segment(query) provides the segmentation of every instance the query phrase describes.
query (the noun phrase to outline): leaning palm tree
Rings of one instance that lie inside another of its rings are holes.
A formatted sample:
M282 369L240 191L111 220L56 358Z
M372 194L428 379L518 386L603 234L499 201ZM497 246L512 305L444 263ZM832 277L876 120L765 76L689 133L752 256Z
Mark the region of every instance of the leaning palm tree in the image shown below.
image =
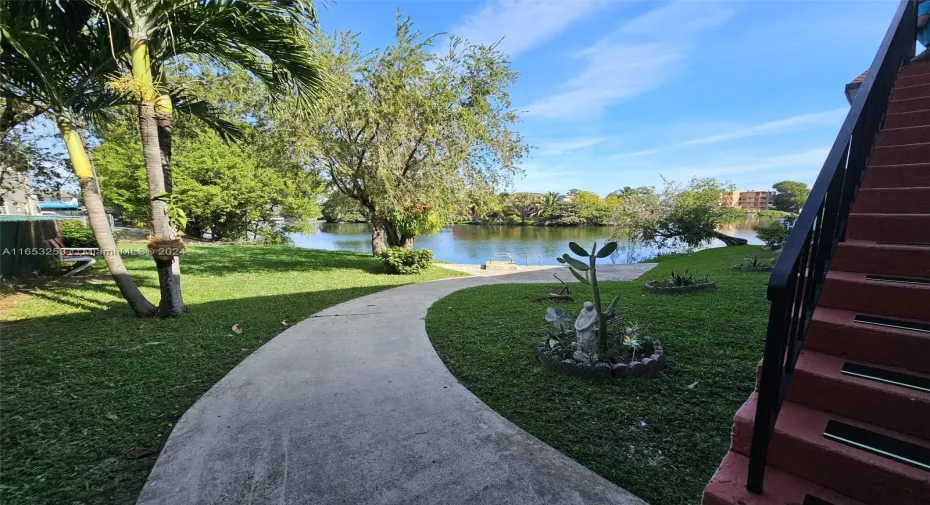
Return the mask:
M101 50L104 41L92 27L91 9L74 6L65 12L42 2L3 2L0 13L0 87L8 110L18 109L19 115L4 111L3 133L26 121L45 114L53 118L69 153L71 164L79 182L89 222L107 266L121 293L136 313L143 316L155 315L156 307L143 296L129 275L121 258L107 218L95 173L79 130L87 119L98 121L108 108L118 104L121 97L105 88L103 75L116 68L116 62L110 54Z
M109 21L114 21L110 32L115 46L124 47L131 75L128 85L137 96L142 145L148 185L153 233L152 248L166 253L154 255L162 294L160 312L167 316L179 316L185 311L181 292L178 253L184 248L168 216L172 188L171 167L171 137L174 105L169 95L164 92L166 83L160 63L175 55L196 54L210 57L222 64L239 65L267 85L276 99L290 94L296 97L301 110L308 111L324 88L324 79L311 45L312 28L316 23L315 8L310 0L88 0Z

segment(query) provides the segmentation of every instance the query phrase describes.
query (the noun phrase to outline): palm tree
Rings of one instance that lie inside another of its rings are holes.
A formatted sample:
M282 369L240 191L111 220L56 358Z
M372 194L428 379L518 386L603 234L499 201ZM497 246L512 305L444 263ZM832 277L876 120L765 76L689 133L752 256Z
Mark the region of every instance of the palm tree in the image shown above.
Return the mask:
M557 210L560 202L561 196L559 192L548 192L543 196L540 207L540 216L547 222Z
M180 286L180 271L177 253L183 247L168 216L171 189L171 134L174 103L164 91L166 85L160 63L175 55L198 54L214 58L220 63L238 65L250 72L269 87L274 97L295 96L301 109L308 112L324 88L324 78L311 46L312 30L316 23L315 8L310 0L240 0L233 2L222 0L89 0L107 19L114 21L111 39L129 61L131 80L127 83L137 97L142 145L147 176L154 239L151 245L167 247L169 254L155 256L162 296L159 310L162 315L177 316L185 311Z
M65 12L40 2L4 2L0 14L0 54L4 63L0 66L0 86L4 99L2 136L19 124L45 114L53 118L66 145L75 174L79 182L89 222L109 270L123 296L138 315L153 316L157 308L144 297L130 277L121 258L107 218L97 179L79 130L87 119L98 121L108 108L118 104L121 97L103 87L103 74L116 69L116 62L108 53L100 50L102 41L95 30L91 29L91 10L82 6L72 6Z

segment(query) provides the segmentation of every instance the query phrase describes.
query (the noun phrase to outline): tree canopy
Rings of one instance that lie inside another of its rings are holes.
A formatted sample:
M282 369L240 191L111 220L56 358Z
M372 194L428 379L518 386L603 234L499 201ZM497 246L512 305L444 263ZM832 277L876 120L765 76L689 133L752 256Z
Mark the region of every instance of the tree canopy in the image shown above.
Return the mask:
M775 209L785 212L794 213L799 213L809 195L810 191L807 184L794 181L783 181L772 185L776 192L774 199L774 205Z
M717 231L726 216L726 209L720 205L721 197L724 192L732 189L732 184L720 182L712 178L694 178L686 185L667 180L661 193L651 189L638 188L633 192L624 196L620 219L620 229L629 235L633 241L655 245L659 248L669 248L682 246L696 247L715 238L728 238Z
M466 206L470 192L493 192L507 184L518 171L516 164L528 150L521 135L512 128L520 118L512 108L507 88L516 80L507 57L493 46L471 45L452 36L446 51L436 52L433 46L438 37L425 37L413 28L411 20L398 18L395 44L363 56L353 35L345 33L322 41L321 55L332 78L333 95L321 103L318 118L307 131L316 144L317 166L322 168L337 190L360 203L369 212L373 226L372 246L375 254L390 246L410 246L417 235L434 232L450 221Z

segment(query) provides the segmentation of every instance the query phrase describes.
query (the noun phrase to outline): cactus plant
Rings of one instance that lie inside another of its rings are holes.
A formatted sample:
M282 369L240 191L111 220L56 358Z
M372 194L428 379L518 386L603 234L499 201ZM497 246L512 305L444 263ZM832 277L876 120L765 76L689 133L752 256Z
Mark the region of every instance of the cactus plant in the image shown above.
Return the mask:
M588 263L574 258L567 253L557 259L560 263L567 264L571 273L582 283L591 287L592 293L592 300L597 316L598 327L597 332L597 341L598 353L601 357L606 354L608 346L607 325L607 315L613 312L619 300L619 294L615 297L606 310L602 310L599 288L596 273L596 259L609 257L618 247L617 242L609 242L598 251L596 241L590 253L573 241L569 245L570 250L578 256L584 258L588 258Z

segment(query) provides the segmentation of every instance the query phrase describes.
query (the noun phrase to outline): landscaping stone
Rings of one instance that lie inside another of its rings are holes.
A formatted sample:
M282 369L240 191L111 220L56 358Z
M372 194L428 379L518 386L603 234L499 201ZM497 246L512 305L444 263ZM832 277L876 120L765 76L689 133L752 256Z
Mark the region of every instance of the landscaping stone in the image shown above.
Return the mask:
M626 377L629 371L629 366L625 363L615 363L612 368L612 377L620 379Z
M650 356L641 358L629 363L618 357L613 359L613 363L591 363L586 354L576 351L573 359L565 359L549 347L548 339L543 339L537 347L537 355L540 362L554 369L567 374L592 379L618 379L640 377L649 378L654 377L665 368L666 361L663 348L659 342L655 342L655 350Z

